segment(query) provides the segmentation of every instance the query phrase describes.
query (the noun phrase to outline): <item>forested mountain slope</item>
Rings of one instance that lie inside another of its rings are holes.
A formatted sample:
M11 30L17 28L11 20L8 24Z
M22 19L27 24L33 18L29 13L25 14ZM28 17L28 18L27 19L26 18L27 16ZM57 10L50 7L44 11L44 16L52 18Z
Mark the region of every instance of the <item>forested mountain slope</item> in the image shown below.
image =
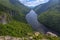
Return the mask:
M11 0L4 0L0 0L0 36L6 36L6 35L18 37L27 36L25 35L29 32L32 32L32 29L30 25L28 24L27 23L25 17L26 13L28 13L30 9L21 4L17 6L13 4L10 2ZM12 0L12 1L16 1L14 0Z
M44 12L49 10L53 5L60 4L60 1L58 0L50 0L50 1L44 4L42 4L36 7L35 7L34 11L35 10L37 14L40 14Z
M15 15L13 16L15 20L16 19L22 21L22 20L24 21L25 20L25 15L26 15L26 13L28 13L30 9L26 7L20 3L18 3L18 1L17 0L0 0L0 5L1 7L0 8L7 12L10 13L11 15ZM16 4L11 3L14 1L17 2ZM2 6L4 6L2 7ZM20 18L22 18L20 19ZM18 3L18 4L17 4ZM4 8L3 7L4 7Z
M56 4L52 6L51 7L51 8L44 12L39 15L39 21L47 27L59 33L60 35L60 4Z

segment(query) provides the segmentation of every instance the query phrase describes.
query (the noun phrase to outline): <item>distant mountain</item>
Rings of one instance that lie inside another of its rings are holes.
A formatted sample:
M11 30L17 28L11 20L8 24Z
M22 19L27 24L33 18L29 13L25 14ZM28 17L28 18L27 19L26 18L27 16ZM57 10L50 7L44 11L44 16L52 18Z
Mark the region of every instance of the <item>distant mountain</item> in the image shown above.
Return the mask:
M58 4L60 4L60 0L50 0L50 1L44 4L42 4L36 7L35 7L34 11L35 10L37 14L43 13L44 12L50 9L53 5Z

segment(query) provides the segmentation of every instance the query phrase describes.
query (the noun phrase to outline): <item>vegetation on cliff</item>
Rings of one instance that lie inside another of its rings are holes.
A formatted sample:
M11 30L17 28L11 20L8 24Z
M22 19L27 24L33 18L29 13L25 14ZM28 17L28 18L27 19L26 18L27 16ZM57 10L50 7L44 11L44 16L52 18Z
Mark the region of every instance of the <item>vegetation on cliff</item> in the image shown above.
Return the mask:
M58 31L56 32L60 33L60 5L58 4L53 6L49 9L49 10L39 15L39 21L47 27L54 30L54 31Z

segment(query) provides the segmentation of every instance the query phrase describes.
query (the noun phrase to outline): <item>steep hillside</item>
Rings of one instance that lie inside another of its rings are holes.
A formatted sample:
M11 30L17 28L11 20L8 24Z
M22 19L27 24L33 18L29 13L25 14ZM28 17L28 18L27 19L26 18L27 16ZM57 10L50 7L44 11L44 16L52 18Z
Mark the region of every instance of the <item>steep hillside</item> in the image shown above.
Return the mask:
M27 33L31 33L32 31L32 30L31 26L25 23L20 22L15 20L11 21L10 23L3 25L4 24L0 24L0 36L7 36L8 34L8 36L21 37L26 36Z
M25 20L25 15L26 15L26 13L28 13L30 9L26 7L20 3L18 3L18 1L17 0L0 0L0 6L2 5L4 8L3 9L5 11L9 12L10 14L15 15L13 16L15 20L16 19L16 20L19 20L23 22L24 20L27 21ZM14 1L14 2L16 2L16 4L14 4L12 2ZM17 3L18 3L18 4ZM0 7L1 8L1 7ZM21 18L21 19L20 19Z
M35 7L34 11L35 10L37 14L40 14L50 9L51 7L52 6L56 4L60 3L59 0L50 0L50 1L44 4L42 4L36 7Z
M6 35L10 36L19 37L26 36L27 33L32 32L32 29L30 25L28 24L27 23L25 19L26 12L27 13L28 13L30 9L26 7L21 4L17 6L16 5L18 4L15 5L10 2L10 0L0 0L0 36L8 36ZM11 0L13 1L15 0Z
M59 33L60 35L60 4L56 4L52 6L50 6L52 7L48 10L39 15L39 21L47 27Z

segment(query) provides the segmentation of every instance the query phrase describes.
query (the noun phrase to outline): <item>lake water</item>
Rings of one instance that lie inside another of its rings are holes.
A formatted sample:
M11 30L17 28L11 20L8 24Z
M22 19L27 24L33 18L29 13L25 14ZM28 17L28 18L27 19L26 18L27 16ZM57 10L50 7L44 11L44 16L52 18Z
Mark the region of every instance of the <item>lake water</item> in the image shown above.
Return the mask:
M38 22L37 16L39 16L34 12L36 11L32 10L26 15L26 18L27 22L31 25L34 30L37 31L44 33L47 33L45 32L49 31L45 26Z
M26 15L26 18L27 22L31 25L34 30L44 33L46 33L48 30L45 26L38 22L37 16L39 16L34 12L36 11L32 10ZM47 3L49 0L19 0L22 4L26 6L32 8L30 7L35 7L41 4Z

